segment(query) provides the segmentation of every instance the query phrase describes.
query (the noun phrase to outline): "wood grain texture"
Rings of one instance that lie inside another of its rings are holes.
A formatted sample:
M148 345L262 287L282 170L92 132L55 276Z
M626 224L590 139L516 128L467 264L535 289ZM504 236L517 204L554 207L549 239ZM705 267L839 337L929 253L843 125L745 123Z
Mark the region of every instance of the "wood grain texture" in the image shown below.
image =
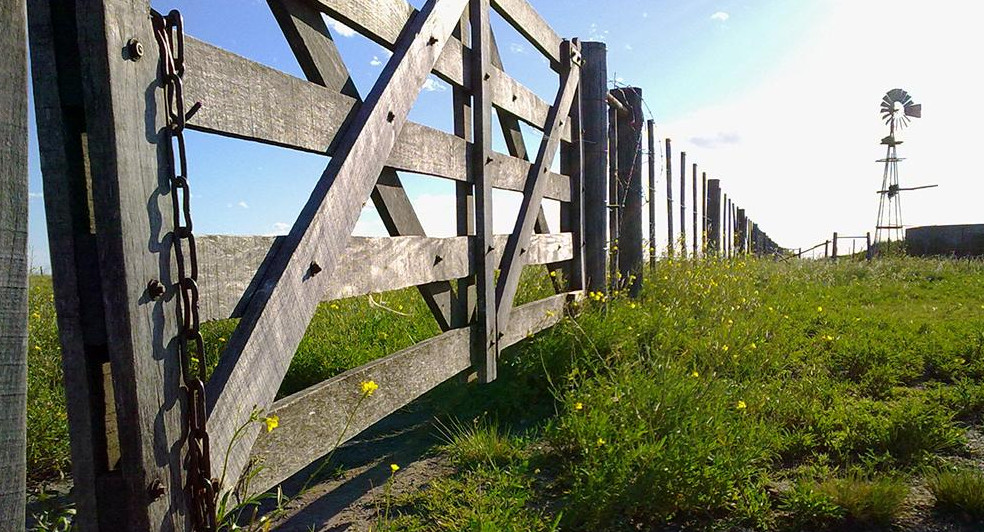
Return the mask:
M441 383L470 368L469 338L473 328L463 328L449 331L381 359L351 370L280 400L271 406L271 412L279 416L279 427L271 432L261 432L254 446L251 459L257 459L262 465L251 485L251 490L258 493L268 490L389 414L397 410ZM514 312L514 321L500 342L503 347L517 343L557 323L564 315L565 303L580 296L580 291L557 295L517 307ZM370 396L364 396L360 384L371 379L380 387Z
M390 60L349 126L339 140L334 156L268 270L267 276L252 299L208 384L209 405L213 460L221 458L219 449L229 448L229 478L236 479L246 463L257 431L248 429L239 440L232 441L233 434L254 406L269 407L297 346L318 304L325 294L361 211L362 205L368 198L406 120L407 114L463 11L465 0L430 0L403 30ZM318 271L310 266L316 262Z
M582 91L584 162L584 211L585 243L584 260L587 292L607 292L606 273L608 234L608 108L606 101L607 92L607 48L604 42L582 42L582 53L584 61L580 86Z
M335 46L321 13L308 3L298 0L268 0L269 4L293 52L309 81L334 89L362 101ZM391 236L408 235L424 236L425 232L396 171L391 167L384 167L371 194L371 199L384 225ZM442 330L449 330L451 326L451 304L454 294L450 282L438 282L419 286L418 290Z
M542 53L549 59L554 70L561 71L564 59L561 52L562 39L530 4L527 0L493 0L492 5L498 13L512 25L521 34L525 37Z
M475 237L446 237L401 236L397 237L352 237L322 300L326 301L405 288L466 277L472 273L471 258L475 251ZM257 289L257 279L262 278L267 264L285 237L202 235L197 238L200 273L200 306L203 321L240 316ZM527 264L552 264L570 260L573 255L571 233L533 234L528 251ZM507 235L495 235L492 261L498 264L507 239Z
M0 89L0 151L0 428L0 531L22 530L25 521L26 467L27 320L28 272L27 248L28 194L27 159L27 55L26 13L24 0L0 0L0 20L5 21L0 37Z
M573 54L578 53L576 42L572 42L565 53L566 57L559 90L554 104L547 119L548 133L543 138L535 162L531 167L515 227L509 238L500 266L501 274L496 287L497 327L504 330L508 325L513 302L518 286L520 273L525 262L525 256L543 197L544 180L543 175L550 166L561 142L560 133L575 97L580 77L580 70L578 62L573 61Z
M643 117L641 88L627 87L611 91L630 110L628 115L618 115L618 181L623 188L619 194L623 204L619 214L618 256L618 281L620 286L628 286L630 295L635 296L641 289L643 270L642 235L642 129L645 122ZM627 280L634 276L635 280L629 284Z
M84 344L106 344L98 277L92 278L92 271L97 273L95 241L88 222L88 202L72 201L82 196L79 189L85 181L81 132L84 115L73 12L62 4L45 0L29 0L28 15L33 87L49 247L60 251L51 255L53 287L64 374L67 412L70 434L73 484L78 487L72 494L77 513L73 523L81 531L97 531L100 513L96 487L97 425L94 421L95 413L90 405L94 391Z
M122 53L131 37L148 44L154 43L147 0L105 0L77 4L76 13L92 191L93 219L105 316L105 349L110 362L115 426L107 427L107 444L114 448L114 431L118 430L119 463L108 466L118 474L122 489L116 498L104 502L119 507L123 514L113 526L122 530L169 530L186 526L182 441L185 427L179 365L176 352L174 310L170 301L150 301L145 288L150 279L172 280L169 239L171 204L167 186L167 163L163 163L163 97L158 85L158 63L153 60L130 61ZM159 498L151 497L148 487L159 480L166 494ZM153 47L148 57L157 57Z

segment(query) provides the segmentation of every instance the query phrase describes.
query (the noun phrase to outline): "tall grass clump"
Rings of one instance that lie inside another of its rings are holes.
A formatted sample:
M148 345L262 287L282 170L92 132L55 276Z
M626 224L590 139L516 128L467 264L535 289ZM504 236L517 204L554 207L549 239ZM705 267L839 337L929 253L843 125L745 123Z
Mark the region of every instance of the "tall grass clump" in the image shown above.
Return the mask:
M928 480L928 486L935 498L937 508L942 512L951 514L960 519L984 524L984 473L978 470L964 469L957 470L942 471L930 476Z

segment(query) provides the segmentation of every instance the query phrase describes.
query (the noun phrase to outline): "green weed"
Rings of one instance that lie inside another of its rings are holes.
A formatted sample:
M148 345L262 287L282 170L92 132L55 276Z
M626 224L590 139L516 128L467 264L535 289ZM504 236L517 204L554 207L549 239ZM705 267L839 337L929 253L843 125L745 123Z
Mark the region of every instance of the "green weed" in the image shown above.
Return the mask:
M928 486L936 499L936 507L943 512L953 514L959 518L976 522L984 522L984 474L979 470L959 469L950 471L942 471L928 478Z

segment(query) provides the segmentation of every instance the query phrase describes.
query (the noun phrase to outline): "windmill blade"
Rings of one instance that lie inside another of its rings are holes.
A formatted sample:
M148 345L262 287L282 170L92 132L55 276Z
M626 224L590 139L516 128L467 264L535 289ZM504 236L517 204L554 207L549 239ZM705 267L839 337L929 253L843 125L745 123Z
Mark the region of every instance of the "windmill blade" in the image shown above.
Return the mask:
M921 118L921 104L912 104L905 106L904 111L905 116L916 118Z
M905 105L911 103L912 99L910 95L905 90L901 90L900 96L897 101L902 104Z
M897 102L901 100L907 93L901 89L897 88L889 91L887 95L891 100L893 102Z

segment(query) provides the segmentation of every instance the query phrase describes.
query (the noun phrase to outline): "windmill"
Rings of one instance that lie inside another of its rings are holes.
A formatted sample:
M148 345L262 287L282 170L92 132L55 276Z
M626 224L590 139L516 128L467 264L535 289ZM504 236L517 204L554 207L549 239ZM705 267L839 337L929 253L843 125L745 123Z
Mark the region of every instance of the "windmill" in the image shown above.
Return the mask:
M881 189L877 191L880 196L875 236L875 242L901 240L904 236L899 192L934 187L938 185L929 185L905 188L899 185L897 162L903 158L898 158L896 148L902 141L896 139L896 131L908 125L912 118L921 118L921 104L915 104L911 96L904 90L896 88L888 91L881 101L881 116L890 129L889 135L881 139L881 144L886 146L886 157L877 161L885 164Z

